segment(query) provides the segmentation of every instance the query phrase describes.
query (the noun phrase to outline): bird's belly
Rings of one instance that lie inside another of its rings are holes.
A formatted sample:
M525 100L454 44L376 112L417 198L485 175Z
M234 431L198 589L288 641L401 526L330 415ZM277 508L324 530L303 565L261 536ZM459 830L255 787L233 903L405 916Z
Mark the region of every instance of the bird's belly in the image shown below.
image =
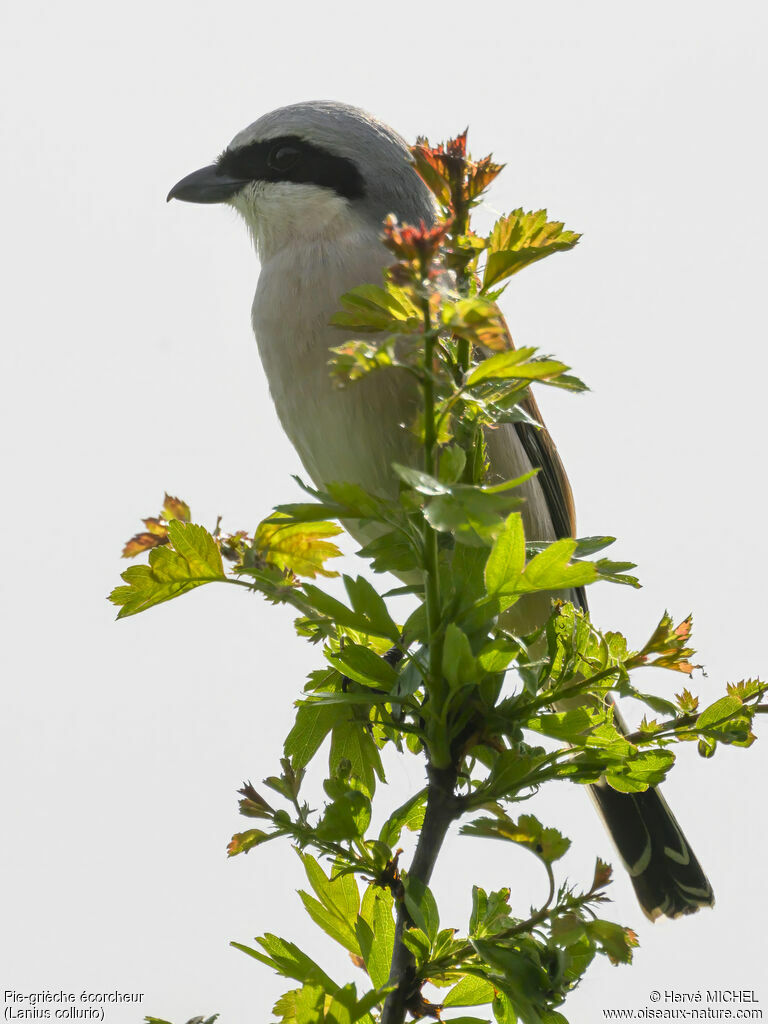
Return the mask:
M410 429L417 411L417 395L410 379L401 370L383 369L359 381L338 389L330 382L311 377L304 382L299 374L290 396L284 395L276 403L278 414L308 473L319 488L333 481L351 482L383 497L395 498L398 491L397 478L392 468L393 463L414 464L418 455L417 441Z

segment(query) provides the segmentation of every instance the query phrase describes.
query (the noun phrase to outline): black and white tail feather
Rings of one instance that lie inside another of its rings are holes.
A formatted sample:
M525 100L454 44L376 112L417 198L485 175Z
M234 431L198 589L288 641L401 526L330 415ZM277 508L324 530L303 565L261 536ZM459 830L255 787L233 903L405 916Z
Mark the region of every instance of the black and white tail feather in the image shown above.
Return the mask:
M715 904L714 892L681 828L658 788L651 788L641 793L620 793L601 780L587 788L629 875L643 912L652 922L660 917L676 918ZM559 537L573 536L575 532L575 516L569 483L558 454L546 429L536 429L529 424L517 423L515 428L531 465L539 469L537 480L542 490L555 534ZM570 599L586 613L588 606L584 588L571 592ZM543 426L543 420L534 400L530 396L526 403L528 413ZM616 724L625 734L629 732L618 711L614 709Z
M696 912L700 907L713 907L715 899L713 890L681 828L658 788L650 788L642 793L619 793L602 780L588 787L590 795L628 873L643 912L652 922L661 916L675 918ZM614 713L617 726L624 732L629 732L616 709Z

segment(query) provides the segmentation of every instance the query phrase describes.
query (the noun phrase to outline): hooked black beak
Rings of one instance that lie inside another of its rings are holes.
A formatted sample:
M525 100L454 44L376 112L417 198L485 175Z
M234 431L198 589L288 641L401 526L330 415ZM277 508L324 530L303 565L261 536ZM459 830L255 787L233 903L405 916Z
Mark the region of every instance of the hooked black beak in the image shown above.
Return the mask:
M234 178L221 171L218 166L214 164L200 169L191 173L175 184L167 196L167 200L176 199L187 202L211 204L224 202L233 196L249 182L247 180Z

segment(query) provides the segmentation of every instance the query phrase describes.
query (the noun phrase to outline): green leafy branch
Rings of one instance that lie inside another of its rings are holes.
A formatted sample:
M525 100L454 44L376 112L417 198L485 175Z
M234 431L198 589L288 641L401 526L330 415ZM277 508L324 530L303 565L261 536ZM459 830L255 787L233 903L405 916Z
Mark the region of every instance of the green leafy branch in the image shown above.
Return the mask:
M706 759L721 745L750 747L755 717L768 711L765 682L745 679L704 708L689 690L662 696L637 687L637 672L650 666L692 676L691 618L676 624L666 612L642 648L633 651L620 633L600 630L569 599L582 588L602 581L638 587L633 563L604 557L612 536L536 540L525 537L525 489L538 470L511 480L492 479L488 448L494 432L513 424L536 434L541 429L531 385L586 390L567 365L528 346L516 348L496 300L512 275L552 254L572 249L581 237L540 211L514 210L482 238L471 230L469 215L502 165L468 157L465 133L441 146L414 146L414 165L431 188L443 215L435 225L403 225L388 217L381 239L394 258L381 284L367 283L344 295L333 321L341 331L329 367L339 388L382 370L406 375L421 393L421 409L409 429L420 445L421 463L391 467L399 490L383 497L350 482L329 482L321 489L302 484L307 499L279 506L252 531L223 532L193 524L187 503L166 495L162 507L124 547L127 558L148 551L148 564L128 567L111 597L124 618L214 581L237 585L296 610L296 632L321 650L324 665L310 674L285 743L280 774L264 779L269 801L249 782L240 789L240 813L259 824L233 836L227 853L240 856L275 839L289 839L300 857L310 886L299 894L310 919L345 950L365 976L364 990L337 982L293 942L270 933L235 948L298 984L277 1001L273 1013L284 1024L397 1024L470 1006L489 1006L498 1024L568 1024L559 1009L598 953L628 964L638 940L632 930L599 917L611 873L599 860L591 884L582 890L554 874L570 840L516 808L546 783L603 784L621 793L641 793L663 781L675 762L674 744L695 741ZM536 856L548 878L545 902L526 913L511 906L509 889L488 893L475 886L472 912L464 934L443 926L429 882L447 830L458 822L464 837L510 842ZM422 760L427 782L372 833L373 800L385 779L381 752L387 745ZM369 538L359 553L375 573L394 572L404 585L383 596L365 576L338 575L326 563L340 554L332 540L344 526ZM513 627L519 604L539 595L553 603L547 622L521 636ZM305 773L323 750L328 755L322 807L311 808L301 792ZM617 698L641 704L644 716L637 729L626 729L615 704ZM415 604L403 623L396 620L387 599L407 592ZM415 852L406 870L399 844L407 830L416 836ZM460 1016L454 1024L479 1024L488 1018ZM449 989L438 1003L426 986ZM333 593L317 581L338 576Z

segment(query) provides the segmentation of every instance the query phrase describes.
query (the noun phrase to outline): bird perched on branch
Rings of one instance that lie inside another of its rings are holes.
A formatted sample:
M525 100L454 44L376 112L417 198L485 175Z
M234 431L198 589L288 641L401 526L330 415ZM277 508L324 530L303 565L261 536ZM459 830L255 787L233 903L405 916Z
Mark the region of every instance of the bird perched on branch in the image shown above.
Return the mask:
M385 496L396 496L398 485L391 463L414 464L419 452L414 436L403 426L414 420L419 394L403 372L393 368L376 371L344 390L334 387L328 371L329 349L340 345L343 335L329 324L342 294L365 282L378 283L392 256L381 243L382 222L389 213L406 223L434 222L437 214L433 195L414 169L408 146L396 132L363 111L337 102L307 102L284 107L265 115L237 134L215 163L189 174L175 185L167 197L195 203L227 203L242 215L257 249L261 268L252 309L252 321L263 366L281 423L312 479L319 487L332 480L346 480ZM643 911L650 918L687 914L714 903L713 891L687 841L658 789L623 794L600 782L588 788L629 873ZM539 474L522 485L524 532L530 540L547 541L576 534L570 485L548 431L518 421L489 432L487 439L490 473L506 481L538 467ZM515 607L519 628L531 628L547 618L550 598L542 594L525 597ZM542 423L532 398L527 409ZM585 609L584 595L573 595Z

